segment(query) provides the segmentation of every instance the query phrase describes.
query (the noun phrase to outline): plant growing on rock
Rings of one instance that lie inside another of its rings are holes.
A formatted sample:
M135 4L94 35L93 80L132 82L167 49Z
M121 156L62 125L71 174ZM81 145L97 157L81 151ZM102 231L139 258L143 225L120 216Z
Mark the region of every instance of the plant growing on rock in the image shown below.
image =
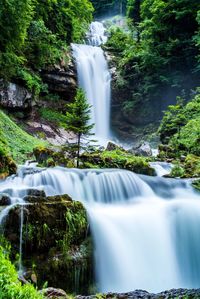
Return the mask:
M87 103L87 100L84 92L82 89L78 89L76 96L73 102L67 105L66 120L66 125L67 129L73 132L76 136L77 142L73 145L73 149L76 151L77 163L77 167L79 167L80 153L81 149L84 148L83 141L83 137L87 138L92 135L91 131L95 124L91 124L90 119L90 110L91 106Z

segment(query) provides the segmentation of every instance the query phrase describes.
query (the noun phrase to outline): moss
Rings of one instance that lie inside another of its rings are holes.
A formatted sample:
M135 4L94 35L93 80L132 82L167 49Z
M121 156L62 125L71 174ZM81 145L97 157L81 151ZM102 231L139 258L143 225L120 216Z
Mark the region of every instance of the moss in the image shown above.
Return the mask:
M33 148L41 144L47 144L33 137L24 131L11 120L6 114L1 111L0 112L0 149L3 149L6 153L10 154L17 163L24 163L25 161L33 150Z
M140 174L155 175L155 170L149 166L149 159L147 158L135 156L125 151L118 149L117 150L89 153L84 153L81 157L82 163L83 163L82 167L87 168L98 168L96 167L103 168L117 168L126 169Z
M68 165L73 166L73 163L70 163L70 159L65 156L65 151L60 148L59 150L55 151L55 149L43 146L39 146L33 149L33 153L36 159L40 166L46 167L59 166L68 167Z
M200 175L200 157L190 154L186 157L184 164L185 174L186 177L199 177Z
M15 163L11 157L6 153L6 151L0 148L0 179L4 178L9 175L15 174L17 170L17 167Z

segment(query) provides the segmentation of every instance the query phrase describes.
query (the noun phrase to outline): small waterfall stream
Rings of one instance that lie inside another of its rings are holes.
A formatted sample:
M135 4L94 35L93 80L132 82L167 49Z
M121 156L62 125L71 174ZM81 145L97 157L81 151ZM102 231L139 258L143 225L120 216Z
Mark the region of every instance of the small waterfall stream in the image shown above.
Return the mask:
M91 122L95 124L94 132L96 137L100 143L105 143L110 137L110 109L111 87L110 88L111 80L111 76L109 71L107 62L105 58L104 53L100 45L105 42L106 42L107 38L105 35L105 29L102 23L98 22L93 22L90 27L90 30L88 34L88 45L72 44L73 55L75 59L77 66L79 86L85 91L88 100L92 107L91 110Z
M67 193L75 200L82 201L88 212L91 229L95 244L96 276L99 290L104 292L109 291L121 292L130 291L138 288L154 292L172 288L200 288L200 236L199 232L200 222L200 196L191 188L190 181L169 179L158 177L140 176L128 171L122 170L85 170L58 168L45 169L33 168L32 173L23 168L20 176L9 178L5 181L0 183L0 193L7 193L11 196L14 195L22 198L29 190L34 188L44 190L47 195L63 194Z

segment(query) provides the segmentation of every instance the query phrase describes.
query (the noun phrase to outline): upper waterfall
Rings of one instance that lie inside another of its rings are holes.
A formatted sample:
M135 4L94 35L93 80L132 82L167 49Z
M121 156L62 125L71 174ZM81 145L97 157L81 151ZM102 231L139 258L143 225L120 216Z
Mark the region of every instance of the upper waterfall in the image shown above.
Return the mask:
M106 42L107 38L105 35L105 29L102 23L97 22L93 22L90 27L87 37L88 45L72 44L73 55L75 59L77 66L78 78L79 86L85 91L88 102L92 105L91 114L91 122L95 124L94 131L96 137L101 143L105 143L110 137L110 110L111 88L111 77L106 59L103 50L99 47L102 43Z

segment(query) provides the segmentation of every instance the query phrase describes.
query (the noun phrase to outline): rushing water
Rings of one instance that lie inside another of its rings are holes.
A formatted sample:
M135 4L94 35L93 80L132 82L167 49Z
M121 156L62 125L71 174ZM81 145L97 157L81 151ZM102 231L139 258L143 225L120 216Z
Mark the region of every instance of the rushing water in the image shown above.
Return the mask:
M189 181L169 179L158 177L139 176L131 172L123 170L80 170L59 168L43 169L32 168L32 170L23 168L20 173L20 177L13 177L8 179L0 184L0 192L23 198L29 188L44 189L47 195L51 195L67 193L75 200L79 200L83 202L88 212L91 229L95 244L96 275L99 291L116 291L120 292L129 291L140 288L150 291L159 291L171 288L177 288L181 287L194 288L200 287L200 236L199 232L200 222L200 197L192 188Z
M105 29L101 23L97 22L93 22L90 27L90 30L88 34L88 45L72 44L73 55L76 61L77 67L79 86L85 91L88 101L91 105L91 122L95 124L94 132L97 138L101 143L105 143L110 137L110 116L111 80L111 76L109 71L107 62L105 58L103 50L99 46L107 40L107 38L105 35Z

